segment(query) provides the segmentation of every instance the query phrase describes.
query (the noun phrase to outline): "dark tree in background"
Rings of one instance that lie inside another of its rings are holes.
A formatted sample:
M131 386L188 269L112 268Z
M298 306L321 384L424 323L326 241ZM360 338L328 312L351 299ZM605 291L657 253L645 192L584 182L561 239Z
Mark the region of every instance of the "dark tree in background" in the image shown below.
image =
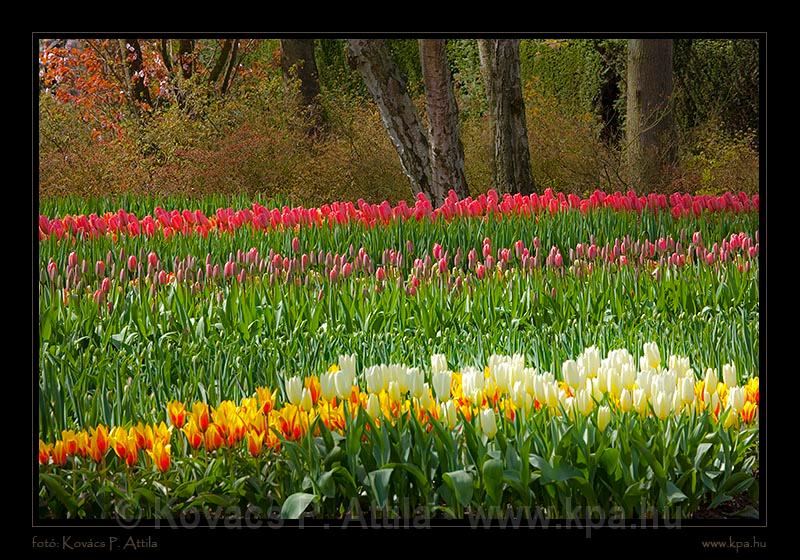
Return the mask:
M315 40L280 40L281 52L281 66L285 79L290 80L297 78L300 84L300 103L308 111L311 122L309 133L313 134L318 132L322 129L324 122L324 113L320 101L320 90L318 72L315 57Z
M151 106L152 102L149 90L144 83L143 60L141 48L138 40L133 38L127 38L123 40L125 52L126 68L126 79L129 83L129 97L139 105L144 104Z
M627 152L631 186L635 189L645 191L652 190L659 182L665 167L676 164L677 155L677 137L674 125L671 100L673 89L673 40L656 39L633 39L629 41L627 79Z
M445 41L440 39L421 39L419 43L420 57L425 88L428 123L428 137L430 144L431 175L434 204L441 205L451 187L461 199L469 194L464 168L464 154L459 131L459 117L450 70L445 49Z
M357 69L377 106L385 127L398 153L404 173L410 180L414 194L420 192L432 196L431 187L430 160L428 140L422 127L415 107L408 93L404 79L392 58L384 40L348 39L348 62L352 68Z
M489 113L493 128L494 174L496 188L504 192L517 192L528 194L534 192L535 186L532 175L524 103L521 86L520 73L519 40L504 40L479 40L480 66L488 99Z

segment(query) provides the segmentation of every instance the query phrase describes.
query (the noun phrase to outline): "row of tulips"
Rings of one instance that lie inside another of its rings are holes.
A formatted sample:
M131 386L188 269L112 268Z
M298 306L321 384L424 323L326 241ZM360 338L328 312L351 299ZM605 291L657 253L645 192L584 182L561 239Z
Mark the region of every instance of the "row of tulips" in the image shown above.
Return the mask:
M450 371L443 355L433 355L429 372L399 364L370 366L357 376L354 356L341 356L338 364L320 376L294 377L285 380L283 402L277 397L278 389L258 388L255 396L244 398L238 407L231 401L222 401L215 409L197 401L189 411L182 402L172 401L167 406L170 428L165 423L108 428L100 425L88 432L62 431L62 438L50 444L39 441L39 463L65 466L68 457L89 457L98 464L110 448L128 467L136 464L143 449L162 473L169 467L172 427L182 430L189 448L212 452L222 447L238 447L243 440L250 455L259 456L263 445L278 452L282 441L301 440L318 417L328 430L344 435L346 414L353 415L363 408L378 426L411 412L428 432L435 418L452 430L458 429L459 421L475 422L489 440L498 432L498 422L527 422L529 416L539 414L593 417L602 432L615 414L635 413L642 417L653 416L663 421L672 416L709 413L717 420L725 410L724 428L755 422L760 398L758 377L752 377L740 387L735 365L724 364L721 381L716 370L710 367L699 379L685 357L671 356L663 369L658 346L648 343L636 369L634 357L625 349L613 350L602 360L597 347L589 347L575 360L569 360L562 365L562 380L525 366L523 356L493 355L484 369L465 367L459 372Z
M742 231L706 248L699 231L684 244L668 235L653 242L618 238L600 247L592 241L569 248L566 262L560 247L554 245L545 253L538 238L534 238L530 248L520 239L510 247L494 247L491 238L483 238L481 251L445 248L441 244L435 243L430 252L408 261L402 249L383 249L379 265L363 247L340 254L318 252L300 253L298 237L293 238L294 255L283 255L272 250L262 256L256 248L231 254L222 265L208 252L203 264L191 254L182 259L175 257L167 264L153 251L139 255L126 255L124 248L115 253L109 250L105 259L96 261L92 271L85 259L80 260L76 251L69 253L63 280L56 261L50 257L41 279L67 291L85 288L93 278L96 283L93 296L99 301L111 288L116 278L122 283L146 277L152 285L176 282L202 283L209 280L235 279L241 282L256 276L274 281L307 281L310 274L334 282L354 275L373 276L380 283L388 279L407 280L409 294L413 294L421 281L447 277L453 287L460 287L474 276L479 281L496 271L501 274L513 269L526 273L543 268L566 269L579 275L590 273L598 267L609 266L680 267L695 263L712 266L716 263L735 262L740 271L747 271L759 253L758 231L754 239ZM413 244L409 241L405 250L413 254Z
M55 443L39 442L40 504L47 513L81 517L98 513L110 516L134 505L160 516L150 485L176 509L224 504L279 506L283 517L297 517L313 503L316 515L341 517L354 502L384 510L402 497L450 516L461 516L481 505L542 507L547 515L560 516L566 496L588 505L619 505L631 516L648 506L686 505L685 516L705 502L718 503L752 486L759 400L758 378L740 376L733 365L724 365L721 380L713 368L697 376L686 359L673 355L663 364L656 344L647 343L638 364L627 350L613 350L604 358L594 346L562 365L563 380L527 367L520 356L493 355L485 368L451 371L442 355L433 355L427 372L397 364L372 366L357 372L354 357L345 355L323 375L287 378L283 388L261 388L238 404L224 400L215 407L196 401L191 407L174 400L167 405L167 422L109 427L100 425L87 432L64 431ZM116 488L111 504L100 489ZM237 481L249 480L249 490L237 489ZM80 496L71 494L69 488L80 488ZM590 480L603 480L592 490Z
M351 202L337 202L316 208L295 207L269 208L256 204L247 209L219 208L213 216L207 216L200 210L167 210L157 207L154 214L140 218L124 210L97 214L55 217L39 216L39 239L72 237L93 238L107 235L148 236L159 234L164 236L198 234L206 236L213 232L232 232L244 227L265 230L312 226L331 226L358 222L369 227L394 221L416 220L449 221L459 217L480 218L488 216L530 216L539 213L553 214L574 211L586 212L602 209L624 212L636 212L668 210L674 218L691 215L700 216L707 212L758 212L760 196L728 193L719 196L682 194L637 196L634 192L607 194L598 190L585 199L573 194L554 193L548 188L543 195L499 195L494 189L475 198L459 199L453 190L441 206L435 209L423 193L418 195L412 207L402 200L394 207L388 203L372 204L359 200L355 205Z

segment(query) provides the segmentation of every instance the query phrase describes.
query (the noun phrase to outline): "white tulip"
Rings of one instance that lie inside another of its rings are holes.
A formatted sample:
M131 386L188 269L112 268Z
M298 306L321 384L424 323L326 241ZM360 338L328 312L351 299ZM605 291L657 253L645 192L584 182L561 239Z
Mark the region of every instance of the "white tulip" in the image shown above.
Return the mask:
M592 346L585 349L578 359L579 366L583 371L585 375L591 378L597 376L601 361L599 352L596 346Z
M728 401L729 405L736 413L740 412L743 408L745 403L745 392L744 388L738 387L730 387L728 395Z
M313 408L313 403L310 392L307 388L303 388L302 391L300 401L300 407L305 411L309 411Z
M382 413L378 396L374 393L369 395L367 403L367 411L370 416L374 419L379 419L382 417Z
M676 371L679 377L683 376L689 371L690 365L688 357L686 357L671 355L668 361L669 369Z
M336 388L336 394L339 399L346 399L350 396L353 379L342 371L338 371L334 377L334 380Z
M681 398L684 403L691 403L694 399L694 378L687 375L683 379L682 383Z
M723 371L723 378L725 385L729 387L729 388L738 386L738 383L735 364L725 364L722 369Z
M335 377L336 373L332 372L327 372L320 375L320 391L323 398L328 401L332 400L336 396Z
M490 440L494 437L498 430L494 409L488 408L481 411L480 416L480 424L483 432Z
M636 411L641 415L646 414L647 410L647 402L648 404L647 393L642 389L635 389L633 393L633 406Z
M581 384L581 379L579 374L578 365L574 360L565 360L562 365L562 376L564 381L573 388L577 388Z
M285 381L285 390L287 398L292 405L298 406L301 402L303 387L302 379L299 377L293 377Z
M660 353L657 344L654 342L644 343L644 356L646 359L646 363L649 367L649 369L658 370L660 367L661 362Z
M631 392L625 387L622 391L620 398L620 408L622 412L628 412L632 409L633 400Z
M397 403L401 402L402 396L398 382L394 381L390 381L388 389L388 393L390 398L393 402Z
M601 432L605 430L610 421L611 417L611 409L607 406L602 406L598 408L597 417L597 427Z
M422 396L424 389L424 376L422 371L417 368L410 368L408 371L408 388L414 398L418 399Z
M432 374L432 382L436 396L441 401L449 399L451 391L452 377L452 372L445 370L441 370Z
M442 372L447 372L448 370L447 362L446 358L444 354L433 354L431 357L431 372L434 374Z
M451 400L441 404L441 414L442 418L446 420L448 426L451 430L455 428L457 421L457 414L455 402Z
M348 356L344 355L340 355L338 362L340 372L345 374L347 380L349 380L349 384L352 385L355 378L356 370L356 358L354 354Z
M587 416L594 408L594 402L592 398L591 392L581 389L576 392L576 401L577 409L583 416Z
M418 397L420 405L423 409L427 410L431 410L433 403L429 386L426 382L423 386L422 394Z
M512 399L513 404L518 408L525 408L526 398L527 396L529 398L525 390L523 383L518 380L514 385L511 393Z
M715 394L718 381L717 373L715 369L707 368L705 376L705 388L710 394Z
M620 376L621 382L622 387L627 387L632 388L635 383L636 379L636 371L632 364L624 364L621 368L620 372Z
M364 376L366 383L368 392L374 394L380 393L384 386L384 372L382 367L378 366L370 366L364 370Z
M662 392L658 392L653 400L653 408L657 417L661 420L665 420L669 415L671 407L671 400L669 396Z

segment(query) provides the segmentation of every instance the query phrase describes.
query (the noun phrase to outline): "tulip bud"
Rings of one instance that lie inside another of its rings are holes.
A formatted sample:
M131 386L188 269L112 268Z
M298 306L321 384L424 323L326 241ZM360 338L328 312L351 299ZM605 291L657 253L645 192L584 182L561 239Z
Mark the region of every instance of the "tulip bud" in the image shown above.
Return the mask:
M307 412L311 410L313 406L313 402L310 391L306 388L303 388L301 393L300 402L300 408Z
M448 426L451 430L455 428L457 421L457 417L456 406L453 400L441 403L441 415L444 420L446 420Z
M611 411L609 406L602 406L598 408L597 415L597 427L601 432L605 430L610 421L611 417Z
M620 408L622 412L628 412L632 409L633 399L631 393L626 387L622 391L620 398Z
M682 402L686 404L691 403L694 399L694 377L688 375L684 377L682 382L681 397Z
M705 388L709 393L714 394L716 390L717 382L718 384L717 374L716 370L711 368L707 368L705 376Z
M367 403L367 411L370 416L374 419L378 419L382 418L382 413L378 396L372 392L369 397Z

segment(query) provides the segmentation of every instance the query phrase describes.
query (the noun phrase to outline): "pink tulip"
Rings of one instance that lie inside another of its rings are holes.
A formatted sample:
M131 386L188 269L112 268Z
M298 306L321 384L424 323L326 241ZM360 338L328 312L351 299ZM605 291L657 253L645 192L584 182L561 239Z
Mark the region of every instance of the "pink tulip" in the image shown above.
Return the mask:
M479 280L483 279L485 275L485 270L486 270L483 264L478 264L476 271L476 274Z
M68 259L68 263L69 267L73 268L77 266L77 256L76 252L73 251L69 253Z
M292 240L292 251L296 253L300 251L300 242L299 238L295 236Z
M148 261L149 265L155 268L158 266L158 258L155 252L150 252L148 255Z

